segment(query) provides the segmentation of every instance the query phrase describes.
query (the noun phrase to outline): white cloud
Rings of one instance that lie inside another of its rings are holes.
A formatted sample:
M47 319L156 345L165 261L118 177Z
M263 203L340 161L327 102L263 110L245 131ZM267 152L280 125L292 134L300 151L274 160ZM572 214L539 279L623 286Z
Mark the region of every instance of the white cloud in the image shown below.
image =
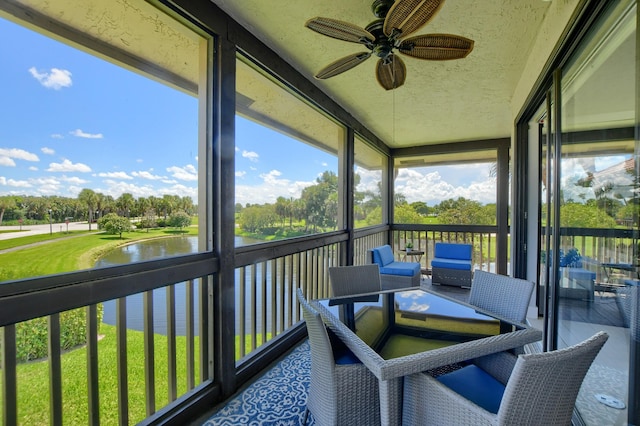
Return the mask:
M195 204L197 203L198 195L198 191L197 187L190 187L180 184L176 184L169 187L162 188L158 190L158 196L166 194L173 195L177 195L181 197L186 196L191 197Z
M44 154L51 155L55 154L55 150L52 149L47 147L44 147L40 149Z
M357 166L355 171L360 177L360 181L356 189L360 192L369 192L375 194L380 194L380 189L379 185L378 185L382 178L382 173L378 170L368 170Z
M292 198L300 198L303 189L316 183L315 181L293 181L281 178L282 174L279 170L271 170L269 173L261 174L262 183L258 185L240 185L236 184L236 201L244 205L248 203L255 204L274 203L278 197Z
M0 176L0 185L18 188L29 188L33 186L27 181L23 180L6 179L4 176Z
M246 158L251 161L254 162L258 162L259 156L256 152L243 150L242 153L242 157Z
M235 174L235 176L241 178L245 176L246 175L246 171L236 171Z
M91 172L91 168L83 163L72 163L69 159L64 159L62 163L50 163L47 171L54 172Z
M73 176L72 177L68 177L64 174L60 179L61 181L77 185L81 185L89 182L91 181L87 180L77 177Z
M191 196L196 203L197 201L197 187L191 187L180 184L174 182L168 186L161 188L156 188L150 185L140 185L130 182L111 180L106 180L102 182L107 186L102 188L92 188L97 192L117 198L124 193L131 193L135 198L152 196L161 197L166 194L185 196ZM79 185L76 189L76 195L83 188Z
M62 186L59 180L55 178L50 177L48 178L30 179L29 182L34 185L37 189L37 193L41 195L60 195L64 188Z
M60 134L52 134L50 137L53 139L64 139L64 136Z
M28 170L33 171L37 171L39 170L38 167L34 166L30 166L28 169Z
M14 162L12 158L5 156L0 156L0 166L11 167L15 167L16 165L15 160Z
M74 136L82 138L93 139L101 139L103 138L103 134L99 133L95 134L87 133L81 130L82 129L77 129L70 132L69 133Z
M173 166L166 169L175 179L189 181L195 181L198 179L196 170L194 166L191 165L187 165L183 167Z
M34 66L28 69L30 73L35 79L39 81L42 86L56 90L59 90L64 87L69 87L72 85L71 72L67 70L62 70L57 68L53 68L48 72L38 72Z
M152 174L151 171L154 169L152 169L148 171L141 171L137 172L135 171L131 173L134 177L151 180L159 180L164 178L161 176Z
M272 170L268 173L264 174L260 174L260 176L266 183L270 183L272 184L282 182L286 182L283 180L278 180L278 177L282 175L283 174L279 171L274 169L275 170Z
M125 172L102 172L97 174L99 177L103 177L117 179L121 179L130 180L134 178L130 176Z
M0 148L0 156L4 156L12 158L17 159L28 161L32 161L36 162L39 161L39 157L35 154L21 149L13 148L8 149L4 148Z
M56 178L52 177L44 177L42 178L30 179L29 182L35 185L59 185L60 181Z
M485 204L496 202L496 180L487 173L479 172L477 168L469 166L465 169L456 170L458 181L468 183L455 185L446 181L441 174L447 172L442 168L429 167L425 168L408 168L400 169L395 181L396 192L405 196L408 202L422 201L430 205L437 204L444 200L462 197Z

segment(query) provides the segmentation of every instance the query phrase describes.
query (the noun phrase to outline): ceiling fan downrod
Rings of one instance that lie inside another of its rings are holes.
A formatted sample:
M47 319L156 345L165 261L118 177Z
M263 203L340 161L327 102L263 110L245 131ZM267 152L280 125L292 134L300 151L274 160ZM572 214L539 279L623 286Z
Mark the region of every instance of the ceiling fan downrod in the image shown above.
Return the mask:
M395 0L374 0L371 7L374 15L378 18L384 19Z

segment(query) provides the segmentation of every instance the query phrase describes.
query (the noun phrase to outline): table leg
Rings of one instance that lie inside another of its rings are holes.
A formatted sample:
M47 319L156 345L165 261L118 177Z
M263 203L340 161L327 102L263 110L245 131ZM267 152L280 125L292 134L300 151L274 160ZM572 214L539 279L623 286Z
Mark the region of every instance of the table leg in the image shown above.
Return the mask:
M396 379L384 380L379 380L379 390L381 419L381 425L402 425L402 390L403 378L394 378Z

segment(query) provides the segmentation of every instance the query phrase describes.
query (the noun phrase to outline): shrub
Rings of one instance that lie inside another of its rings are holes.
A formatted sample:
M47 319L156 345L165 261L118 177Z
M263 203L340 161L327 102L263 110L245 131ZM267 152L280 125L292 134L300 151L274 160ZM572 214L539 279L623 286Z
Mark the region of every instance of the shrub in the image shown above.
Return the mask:
M177 211L179 212L172 213L169 218L168 223L171 227L182 228L190 226L191 222L191 218L188 214L183 211Z
M41 317L16 324L16 358L18 362L24 362L48 356L48 322L47 317ZM60 315L60 345L62 350L67 350L86 343L86 311L84 307L63 312ZM103 305L99 303L97 311L98 322L102 322L103 312Z
M98 225L99 229L103 229L109 234L119 234L121 239L123 232L131 231L132 227L131 222L126 218L118 215L114 213L110 213L98 219Z
M137 223L137 228L142 229L148 229L157 227L158 225L154 219L148 218L144 218Z

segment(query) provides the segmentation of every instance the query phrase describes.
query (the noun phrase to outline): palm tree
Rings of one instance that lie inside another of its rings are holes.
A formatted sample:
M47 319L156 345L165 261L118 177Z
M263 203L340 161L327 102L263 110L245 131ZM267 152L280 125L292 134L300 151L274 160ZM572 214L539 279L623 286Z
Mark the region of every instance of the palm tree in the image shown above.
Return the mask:
M16 203L14 198L11 196L2 196L4 197L0 197L0 226L2 223L3 217L6 209L12 209L16 207Z
M132 194L128 193L123 193L116 201L117 206L123 214L122 215L128 218L131 210L135 204L135 200Z
M93 215L98 199L95 192L93 190L85 188L86 189L82 189L78 196L78 198L88 210L89 231L91 231L91 223L93 219Z

